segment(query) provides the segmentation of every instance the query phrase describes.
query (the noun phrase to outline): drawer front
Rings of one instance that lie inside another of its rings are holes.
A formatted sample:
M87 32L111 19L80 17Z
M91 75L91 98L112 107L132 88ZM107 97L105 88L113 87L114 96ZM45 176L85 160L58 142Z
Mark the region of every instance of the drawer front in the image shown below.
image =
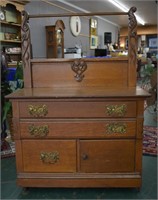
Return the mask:
M135 168L134 162L135 158L135 141L133 140L108 140L104 141L98 140L90 140L92 141L85 140L81 140L80 143L80 171L83 172L101 173L124 172L133 172Z
M136 131L136 122L134 121L124 121L119 120L115 121L111 120L110 121L100 120L77 120L79 121L73 120L49 120L45 121L41 120L24 121L24 122L20 122L20 128L21 138L58 138L62 137L67 138L85 138L89 137L110 138L120 138L135 137Z
M21 102L19 103L20 111L20 117L24 118L26 117L33 118L37 117L37 118L41 117L54 118L64 118L79 117L83 118L92 117L102 117L100 118L109 117L135 117L136 115L136 102L129 101L125 102L120 102L122 101L116 102L74 102L41 102L43 101L37 102L33 102L29 101L31 102Z
M67 141L61 140L43 140L45 141L37 140L23 140L22 143L23 156L23 160L24 172L76 172L76 141L70 140L65 140Z

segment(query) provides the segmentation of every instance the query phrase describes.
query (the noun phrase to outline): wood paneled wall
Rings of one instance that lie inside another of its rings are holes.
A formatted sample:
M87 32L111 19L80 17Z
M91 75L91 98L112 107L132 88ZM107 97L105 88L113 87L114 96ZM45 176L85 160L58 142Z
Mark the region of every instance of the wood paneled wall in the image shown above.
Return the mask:
M149 25L151 26L147 25L149 26L145 25L147 26L138 26L137 29L137 35L144 35L157 34L157 26L155 25ZM128 34L128 28L126 27L124 27L120 29L120 37L127 36Z

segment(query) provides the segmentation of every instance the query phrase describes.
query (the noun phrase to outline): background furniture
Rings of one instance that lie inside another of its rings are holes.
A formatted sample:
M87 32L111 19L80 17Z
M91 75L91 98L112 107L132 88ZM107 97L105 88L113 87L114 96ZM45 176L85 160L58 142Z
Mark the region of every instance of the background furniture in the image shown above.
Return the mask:
M5 0L0 1L1 11L4 15L4 18L1 18L0 22L1 26L0 40L1 44L1 51L5 53L6 53L7 60L8 64L8 67L16 67L17 65L17 61L21 61L21 11L24 10L24 5L28 2L26 1L24 2L22 1L18 3L18 2L11 1Z
M65 27L63 21L61 20L57 20L56 24L54 25L56 26L48 26L44 27L46 28L46 44L47 58L63 58L64 56L64 31Z

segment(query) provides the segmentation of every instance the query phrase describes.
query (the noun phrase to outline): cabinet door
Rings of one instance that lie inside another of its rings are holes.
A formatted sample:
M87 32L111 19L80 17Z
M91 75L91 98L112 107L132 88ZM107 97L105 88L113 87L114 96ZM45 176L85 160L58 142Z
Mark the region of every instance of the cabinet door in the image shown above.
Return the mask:
M24 172L75 172L76 170L76 141L74 140L23 140L22 142L23 160Z
M102 140L104 141L98 140L81 140L80 143L80 171L83 172L89 172L100 173L100 172L104 173L121 172L133 172L135 167L134 163L135 157L135 141L133 140Z

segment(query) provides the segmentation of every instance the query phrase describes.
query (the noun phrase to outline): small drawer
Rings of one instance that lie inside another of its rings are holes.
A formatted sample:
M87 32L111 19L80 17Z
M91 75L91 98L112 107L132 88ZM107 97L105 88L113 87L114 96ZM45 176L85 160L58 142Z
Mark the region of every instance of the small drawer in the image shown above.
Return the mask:
M110 120L78 120L50 120L44 121L40 119L38 121L32 119L32 121L21 120L20 124L20 128L21 138L58 138L62 137L67 138L85 138L89 137L98 138L125 138L129 137L134 138L136 133L136 123L135 121L115 120L116 121Z
M120 102L122 101L106 102L80 102L76 101L66 102L51 102L43 101L37 102L31 101L29 102L21 102L19 103L20 111L20 117L23 118L27 117L32 118L91 118L98 117L102 118L107 117L111 118L112 117L135 117L136 115L136 102L134 101Z
M111 173L116 172L114 173L121 172L134 172L135 168L135 140L85 140L81 140L80 143L80 170L81 172L94 173Z
M76 141L72 140L43 140L45 141L39 140L23 140L22 143L23 156L23 160L24 172L76 172Z

